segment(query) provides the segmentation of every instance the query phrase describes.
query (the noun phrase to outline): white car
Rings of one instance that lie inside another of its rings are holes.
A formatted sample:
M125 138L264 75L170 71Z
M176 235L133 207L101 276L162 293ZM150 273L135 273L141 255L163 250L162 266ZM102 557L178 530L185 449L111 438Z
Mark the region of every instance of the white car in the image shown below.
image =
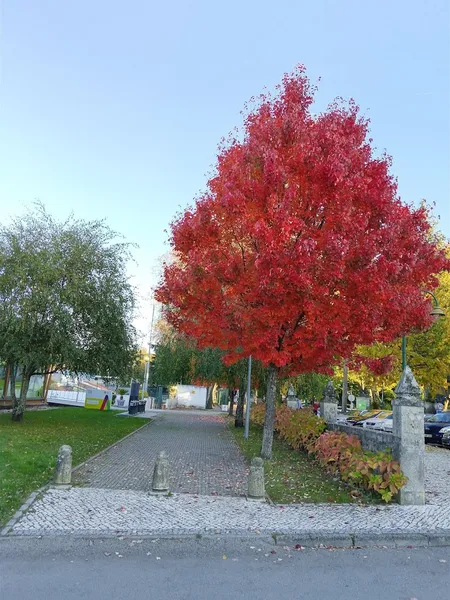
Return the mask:
M376 423L373 428L375 430L388 432L392 433L393 429L393 415L391 414L385 418Z

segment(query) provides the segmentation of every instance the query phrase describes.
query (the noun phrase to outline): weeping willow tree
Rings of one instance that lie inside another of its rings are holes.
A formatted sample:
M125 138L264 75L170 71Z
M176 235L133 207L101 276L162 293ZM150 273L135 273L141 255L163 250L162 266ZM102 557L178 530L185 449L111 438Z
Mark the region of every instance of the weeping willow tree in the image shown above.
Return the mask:
M103 221L88 221L75 219L72 214L65 222L54 219L41 204L36 204L27 213L0 226L0 360L5 362L11 374L12 419L22 421L31 377L36 374L47 374L61 370L83 373L101 373L104 377L121 378L131 371L136 356L135 331L132 323L134 315L134 293L125 273L131 250ZM22 376L20 393L16 393L14 374L20 370Z

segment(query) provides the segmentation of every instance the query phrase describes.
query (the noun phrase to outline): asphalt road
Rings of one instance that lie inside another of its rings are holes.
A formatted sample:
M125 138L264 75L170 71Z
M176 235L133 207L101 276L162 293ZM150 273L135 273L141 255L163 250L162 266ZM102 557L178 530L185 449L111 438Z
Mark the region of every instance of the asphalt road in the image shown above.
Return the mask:
M450 597L450 548L356 549L296 549L243 540L212 539L159 541L135 538L100 540L2 538L0 542L0 597L10 600L106 599L111 600L135 599L188 600L280 599L387 600L436 600Z

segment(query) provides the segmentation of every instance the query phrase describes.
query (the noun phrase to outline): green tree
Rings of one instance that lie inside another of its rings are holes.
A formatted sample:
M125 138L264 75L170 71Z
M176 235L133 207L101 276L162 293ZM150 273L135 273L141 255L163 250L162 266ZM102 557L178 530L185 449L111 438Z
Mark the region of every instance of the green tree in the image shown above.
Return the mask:
M244 397L247 385L247 359L243 359L231 365L225 364L223 360L224 352L216 348L208 348L200 349L194 339L180 333L165 320L161 320L156 327L159 332L159 339L156 349L155 359L152 366L152 377L156 384L173 385L180 383L196 385L203 385L207 387L207 408L212 408L212 390L217 383L231 390L239 389L235 423L237 427L242 427L244 423ZM265 370L259 361L254 361L252 372L252 388L259 388L265 385ZM230 417L232 413L233 405L230 401Z
M126 264L130 257L129 245L118 241L118 236L102 221L77 220L72 216L61 223L47 213L43 205L37 204L22 216L15 218L7 225L0 225L0 359L6 362L11 371L12 418L16 421L22 420L31 375L66 370L75 372L100 373L106 377L123 378L131 369L136 356L135 333L132 323L134 304L134 294L126 275ZM21 394L16 397L14 375L19 368L22 374Z

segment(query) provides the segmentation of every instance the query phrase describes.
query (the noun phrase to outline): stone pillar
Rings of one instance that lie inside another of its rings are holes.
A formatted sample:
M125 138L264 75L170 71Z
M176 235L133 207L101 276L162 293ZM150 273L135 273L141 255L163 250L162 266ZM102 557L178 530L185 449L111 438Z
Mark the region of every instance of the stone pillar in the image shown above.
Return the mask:
M290 408L294 409L298 408L297 404L297 400L296 393L292 385L293 384L290 384L288 390L286 398L286 404L288 408Z
M155 463L152 484L152 489L151 494L156 495L167 494L169 491L169 466L168 459L167 455L165 451L161 451Z
M399 497L400 504L407 505L423 505L425 501L424 468L424 405L420 398L420 389L408 365L403 372L399 383L395 391L396 397L393 402L393 434L396 440L394 447L394 456L400 463L401 470L408 480L405 486L400 490Z
M72 447L68 445L64 445L60 447L57 459L54 477L54 487L70 487L71 483L72 465Z
M326 423L335 423L337 420L337 402L338 402L334 388L330 379L324 389L323 397L320 403L320 416L324 419Z
M261 501L265 500L265 493L264 470L264 462L262 458L258 457L254 457L251 462L249 477L248 482L248 500L257 500Z

